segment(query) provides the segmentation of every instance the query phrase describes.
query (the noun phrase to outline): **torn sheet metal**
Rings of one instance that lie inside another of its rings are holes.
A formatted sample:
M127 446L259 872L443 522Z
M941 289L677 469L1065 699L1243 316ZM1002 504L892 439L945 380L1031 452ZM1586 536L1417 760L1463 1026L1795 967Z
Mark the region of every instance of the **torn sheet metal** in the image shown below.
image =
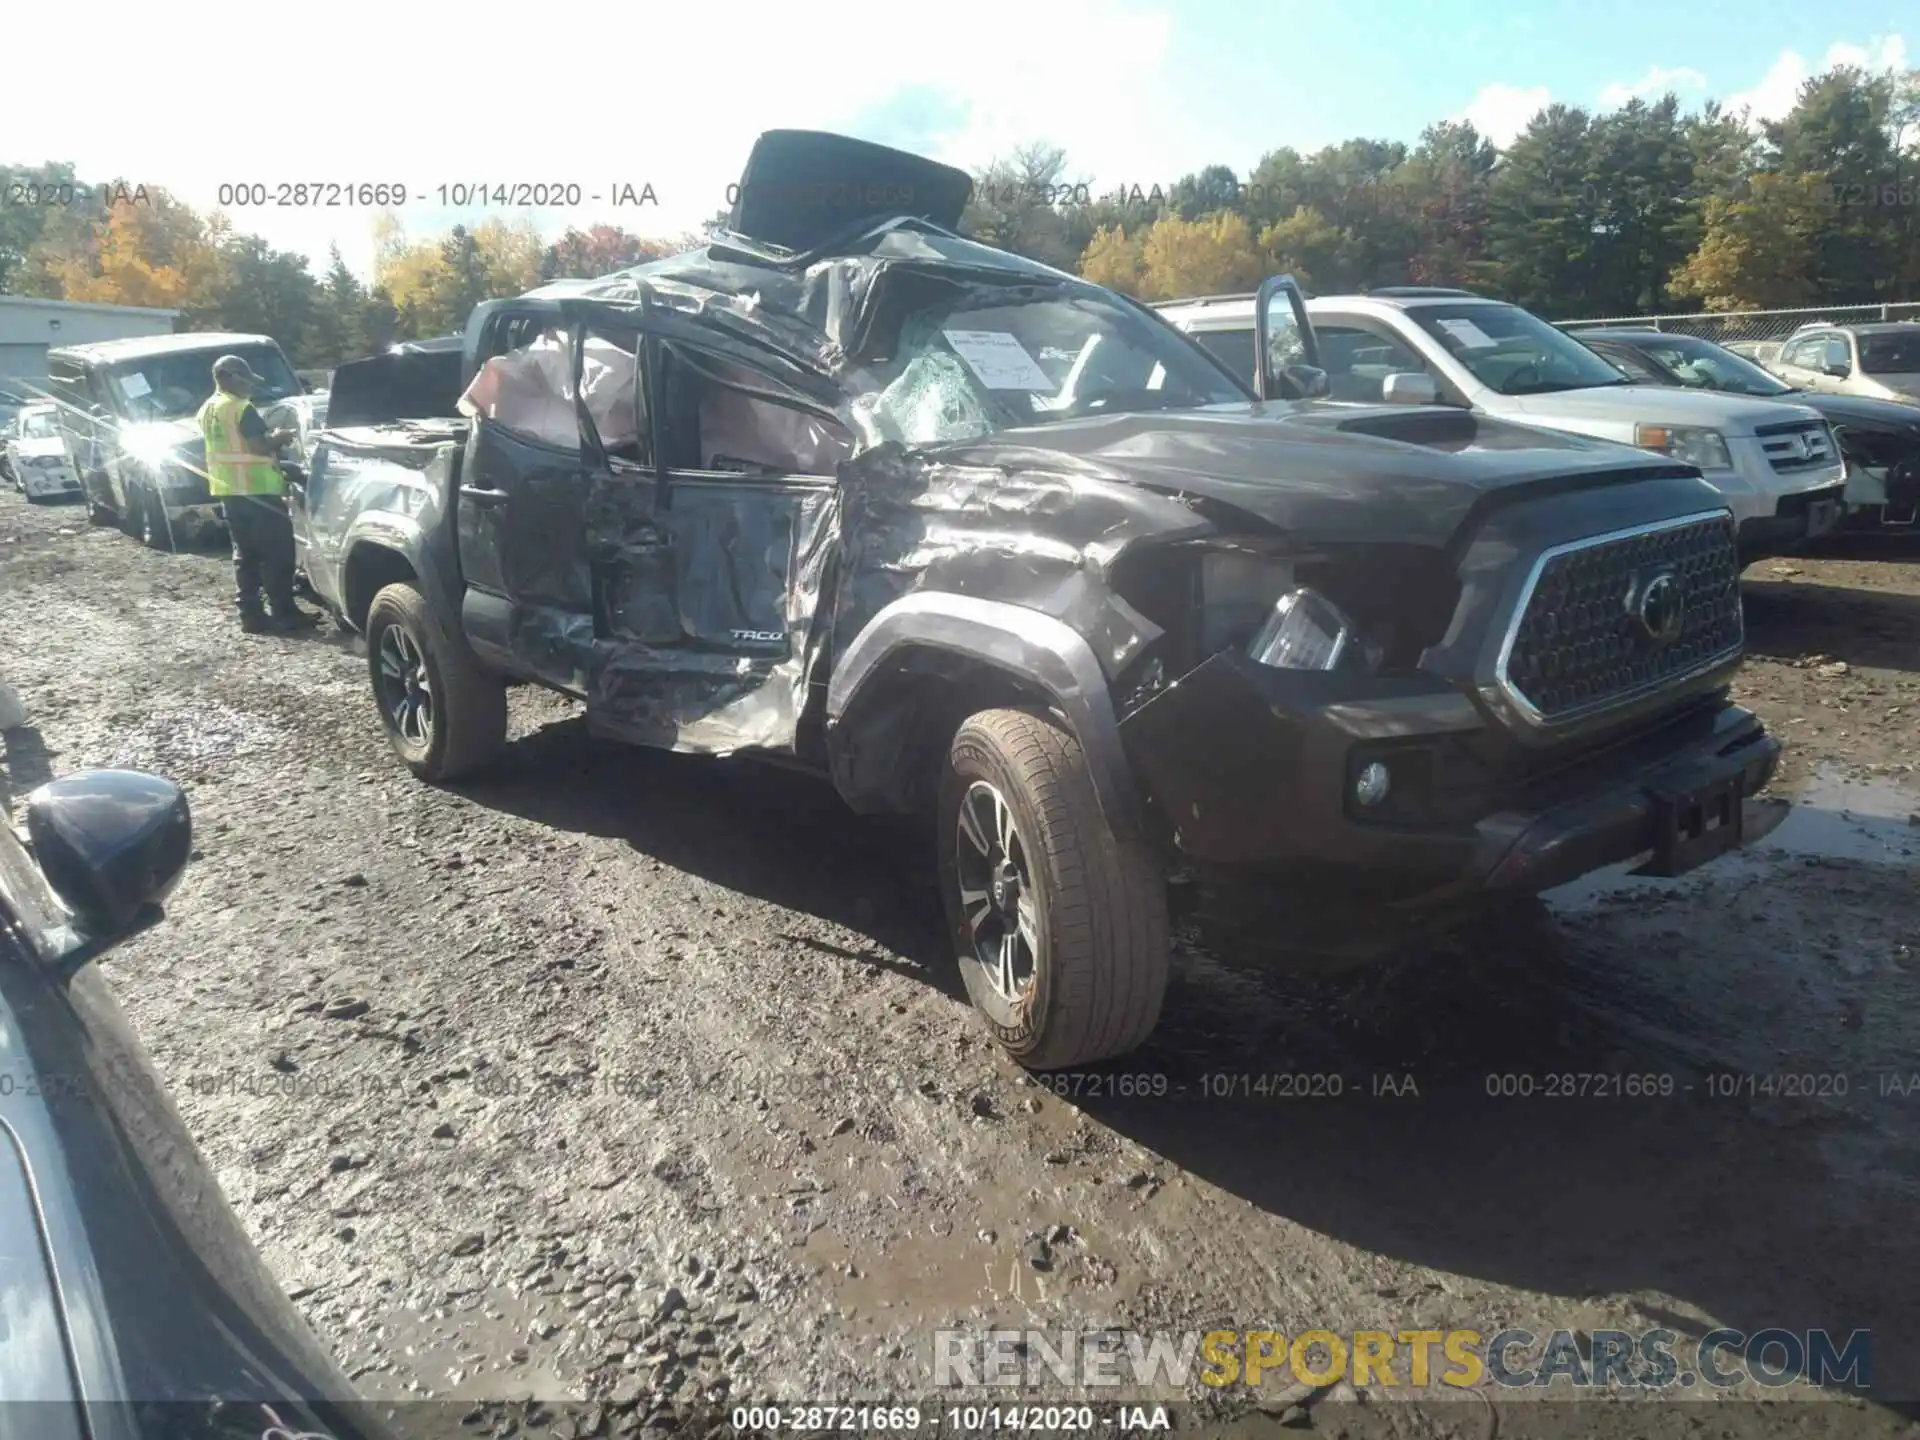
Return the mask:
M839 498L830 485L761 494L746 486L687 487L676 492L672 509L625 538L607 572L608 644L586 691L589 723L597 733L682 751L723 755L745 749L792 753L819 653L817 626L824 582L839 530Z

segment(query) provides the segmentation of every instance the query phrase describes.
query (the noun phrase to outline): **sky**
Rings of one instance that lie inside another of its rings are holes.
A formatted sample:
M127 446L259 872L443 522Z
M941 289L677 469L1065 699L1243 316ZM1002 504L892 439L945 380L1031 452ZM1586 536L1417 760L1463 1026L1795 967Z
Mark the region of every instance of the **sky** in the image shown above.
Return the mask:
M397 213L416 236L496 216L530 216L546 235L602 221L661 236L696 228L724 205L754 137L765 128L827 128L976 168L1033 140L1064 148L1072 176L1098 194L1171 182L1212 162L1246 173L1273 148L1309 150L1357 136L1413 142L1431 121L1465 117L1502 143L1549 101L1605 108L1672 89L1690 107L1710 98L1772 117L1789 109L1800 81L1836 62L1913 68L1920 31L1911 0L1530 0L1265 0L966 0L966 4L841 0L816 8L732 0L723 7L653 3L592 7L425 6L345 0L295 12L297 30L271 33L272 8L166 11L96 0L82 40L63 6L29 5L8 19L9 68L0 162L74 161L82 178L164 186L196 206L214 208L222 183L352 185L387 182L409 193ZM311 256L320 271L332 242L363 276L372 266L371 210L308 204L227 207L236 227ZM528 209L442 203L442 186L577 185L580 204ZM20 63L43 53L72 63Z

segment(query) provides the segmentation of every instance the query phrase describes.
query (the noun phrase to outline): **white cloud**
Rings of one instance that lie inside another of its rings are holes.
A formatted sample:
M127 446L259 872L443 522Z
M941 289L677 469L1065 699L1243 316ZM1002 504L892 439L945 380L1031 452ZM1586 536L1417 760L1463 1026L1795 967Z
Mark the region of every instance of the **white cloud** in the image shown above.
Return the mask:
M1707 83L1706 77L1699 71L1690 67L1667 68L1655 65L1638 81L1633 83L1615 82L1605 87L1600 94L1598 104L1604 110L1618 109L1634 99L1656 99L1668 93L1704 89Z
M1722 107L1731 113L1746 109L1752 122L1781 119L1792 110L1804 82L1815 74L1844 64L1876 72L1888 69L1904 70L1909 64L1905 38L1897 33L1876 37L1865 47L1839 41L1830 46L1817 72L1810 69L1804 57L1794 50L1783 50L1759 82L1750 89L1725 96Z
M196 206L212 207L222 181L400 182L417 197L402 216L417 234L520 210L441 211L435 191L442 183L542 181L579 184L586 195L652 184L658 207L532 212L545 233L606 220L649 235L693 229L720 208L756 134L770 127L848 129L971 167L1037 139L1063 147L1076 171L1101 184L1165 182L1217 153L1219 138L1187 123L1165 66L1173 21L1150 0L969 0L968 33L1018 37L1005 43L935 44L889 0L851 0L805 15L767 0L736 0L723 19L702 6L598 7L528 33L492 6L471 10L339 0L293 46L262 49L260 32L245 25L154 25L142 9L107 0L103 34L121 22L141 43L88 48L83 68L88 95L119 97L116 104L75 103L73 70L53 65L21 66L9 77L4 162L72 159L82 176L165 186ZM364 274L371 261L371 213L307 207L232 210L235 226L323 260L330 241ZM38 5L8 18L9 54L71 54L71 13ZM208 76L258 77L243 86L205 83Z
M1539 110L1551 104L1551 94L1547 86L1521 87L1502 82L1495 82L1481 88L1464 111L1452 118L1469 121L1480 134L1502 148L1507 147Z

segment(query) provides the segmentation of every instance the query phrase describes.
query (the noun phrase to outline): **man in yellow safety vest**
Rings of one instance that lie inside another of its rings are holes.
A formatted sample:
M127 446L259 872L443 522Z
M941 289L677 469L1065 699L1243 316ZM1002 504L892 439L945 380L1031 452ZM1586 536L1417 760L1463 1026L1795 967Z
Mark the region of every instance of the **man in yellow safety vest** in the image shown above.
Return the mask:
M213 365L214 392L197 413L203 439L210 495L220 499L232 541L241 624L246 633L289 632L313 627L319 618L297 607L293 594L295 551L290 518L286 508L283 477L275 457L292 432L269 429L249 399L260 379L239 355L221 356Z

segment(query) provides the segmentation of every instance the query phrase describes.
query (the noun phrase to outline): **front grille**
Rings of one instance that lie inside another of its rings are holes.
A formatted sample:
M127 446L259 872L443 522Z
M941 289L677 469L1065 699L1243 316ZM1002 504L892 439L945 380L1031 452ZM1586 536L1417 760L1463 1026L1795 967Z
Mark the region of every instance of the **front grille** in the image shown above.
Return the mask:
M1819 421L1785 423L1759 427L1756 431L1769 462L1776 472L1792 473L1829 466L1837 457L1832 435L1826 423Z
M1496 669L1498 682L1534 720L1548 724L1567 722L1631 701L1710 669L1740 651L1743 629L1734 527L1730 515L1717 511L1582 540L1548 550L1538 559ZM1655 635L1663 620L1672 628L1671 639Z

